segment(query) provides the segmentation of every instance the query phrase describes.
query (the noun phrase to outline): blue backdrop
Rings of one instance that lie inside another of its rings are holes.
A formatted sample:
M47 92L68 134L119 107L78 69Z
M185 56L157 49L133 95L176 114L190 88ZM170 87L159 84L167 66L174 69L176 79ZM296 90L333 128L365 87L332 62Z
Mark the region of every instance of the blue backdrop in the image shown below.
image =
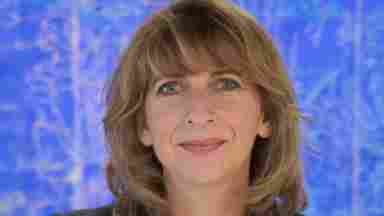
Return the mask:
M21 216L35 216L48 215L55 211L94 207L106 204L111 200L104 178L103 165L107 157L105 153L101 120L103 114L102 85L115 66L119 55L127 45L134 31L151 12L165 5L166 1L150 0L0 0L0 138L1 142L0 161L0 215ZM305 162L305 181L311 204L306 214L312 216L375 216L384 215L384 74L384 3L379 0L237 0L236 3L250 11L273 35L288 67L290 76L294 82L302 110L313 118L312 122L304 126L303 155Z

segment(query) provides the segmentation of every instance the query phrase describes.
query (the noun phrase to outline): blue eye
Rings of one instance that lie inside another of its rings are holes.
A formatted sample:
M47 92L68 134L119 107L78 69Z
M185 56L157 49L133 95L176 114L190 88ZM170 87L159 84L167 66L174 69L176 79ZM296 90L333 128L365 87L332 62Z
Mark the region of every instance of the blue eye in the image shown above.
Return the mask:
M178 83L174 81L169 81L171 82L167 82L163 84L158 88L157 92L158 96L160 94L170 95L168 94L173 94L172 91L175 91L175 85L173 85ZM172 93L169 93L170 92Z
M241 86L239 82L233 79L225 78L218 79L223 82L220 83L222 83L226 86L222 88L227 89L233 90L232 89L240 88Z
M170 95L177 94L178 81L170 81L163 84L157 89L156 94L159 95ZM229 78L220 78L218 80L221 86L220 85L220 89L229 90L233 90L239 88L241 88L241 84L237 80Z

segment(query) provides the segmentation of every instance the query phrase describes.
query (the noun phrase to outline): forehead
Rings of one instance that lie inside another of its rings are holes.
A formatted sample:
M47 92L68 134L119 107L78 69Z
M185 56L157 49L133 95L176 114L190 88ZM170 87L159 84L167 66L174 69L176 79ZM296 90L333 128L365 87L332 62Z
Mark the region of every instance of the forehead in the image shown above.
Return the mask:
M239 56L235 57L225 53L237 53L232 49L226 49L224 53L218 53L219 52L213 53L206 50L201 50L197 51L189 48L188 51L183 53L177 53L173 50L166 50L170 47L166 47L153 58L148 60L150 67L151 76L154 83L162 79L173 78L183 78L195 76L204 73L208 73L210 77L215 77L226 74L230 74L235 75L241 78L246 78L248 74L244 67L244 63Z
M221 68L218 68L208 69L197 71L191 71L189 70L184 72L166 73L160 73L154 74L154 81L157 81L161 79L168 78L183 78L192 76L196 76L202 73L207 73L212 77L217 77L226 74L230 74L235 75L241 77L245 77L245 74L233 68L225 67Z

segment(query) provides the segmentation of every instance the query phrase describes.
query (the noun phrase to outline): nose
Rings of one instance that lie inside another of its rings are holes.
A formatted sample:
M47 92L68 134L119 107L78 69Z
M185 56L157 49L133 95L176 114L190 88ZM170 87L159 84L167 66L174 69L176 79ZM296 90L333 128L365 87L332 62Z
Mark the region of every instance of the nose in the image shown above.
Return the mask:
M207 95L206 93L202 93L200 94L195 94L188 98L186 104L187 115L185 120L187 125L192 126L205 126L208 124L216 123L215 114L212 106L213 102Z

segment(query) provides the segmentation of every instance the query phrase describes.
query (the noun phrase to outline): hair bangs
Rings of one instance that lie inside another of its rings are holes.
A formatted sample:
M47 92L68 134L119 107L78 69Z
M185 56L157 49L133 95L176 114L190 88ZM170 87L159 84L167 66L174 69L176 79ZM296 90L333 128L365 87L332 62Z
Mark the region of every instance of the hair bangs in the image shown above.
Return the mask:
M209 19L200 17L196 18L191 16L184 15L179 18L175 19L164 18L166 24L158 31L153 36L152 44L149 45L146 51L146 59L151 79L150 83L151 87L157 79L161 77L182 77L201 72L209 72L217 70L236 70L245 77L248 77L248 74L244 73L249 68L244 55L245 52L241 45L239 38L234 38L234 34L232 34L222 25L217 21L217 17L209 16Z

